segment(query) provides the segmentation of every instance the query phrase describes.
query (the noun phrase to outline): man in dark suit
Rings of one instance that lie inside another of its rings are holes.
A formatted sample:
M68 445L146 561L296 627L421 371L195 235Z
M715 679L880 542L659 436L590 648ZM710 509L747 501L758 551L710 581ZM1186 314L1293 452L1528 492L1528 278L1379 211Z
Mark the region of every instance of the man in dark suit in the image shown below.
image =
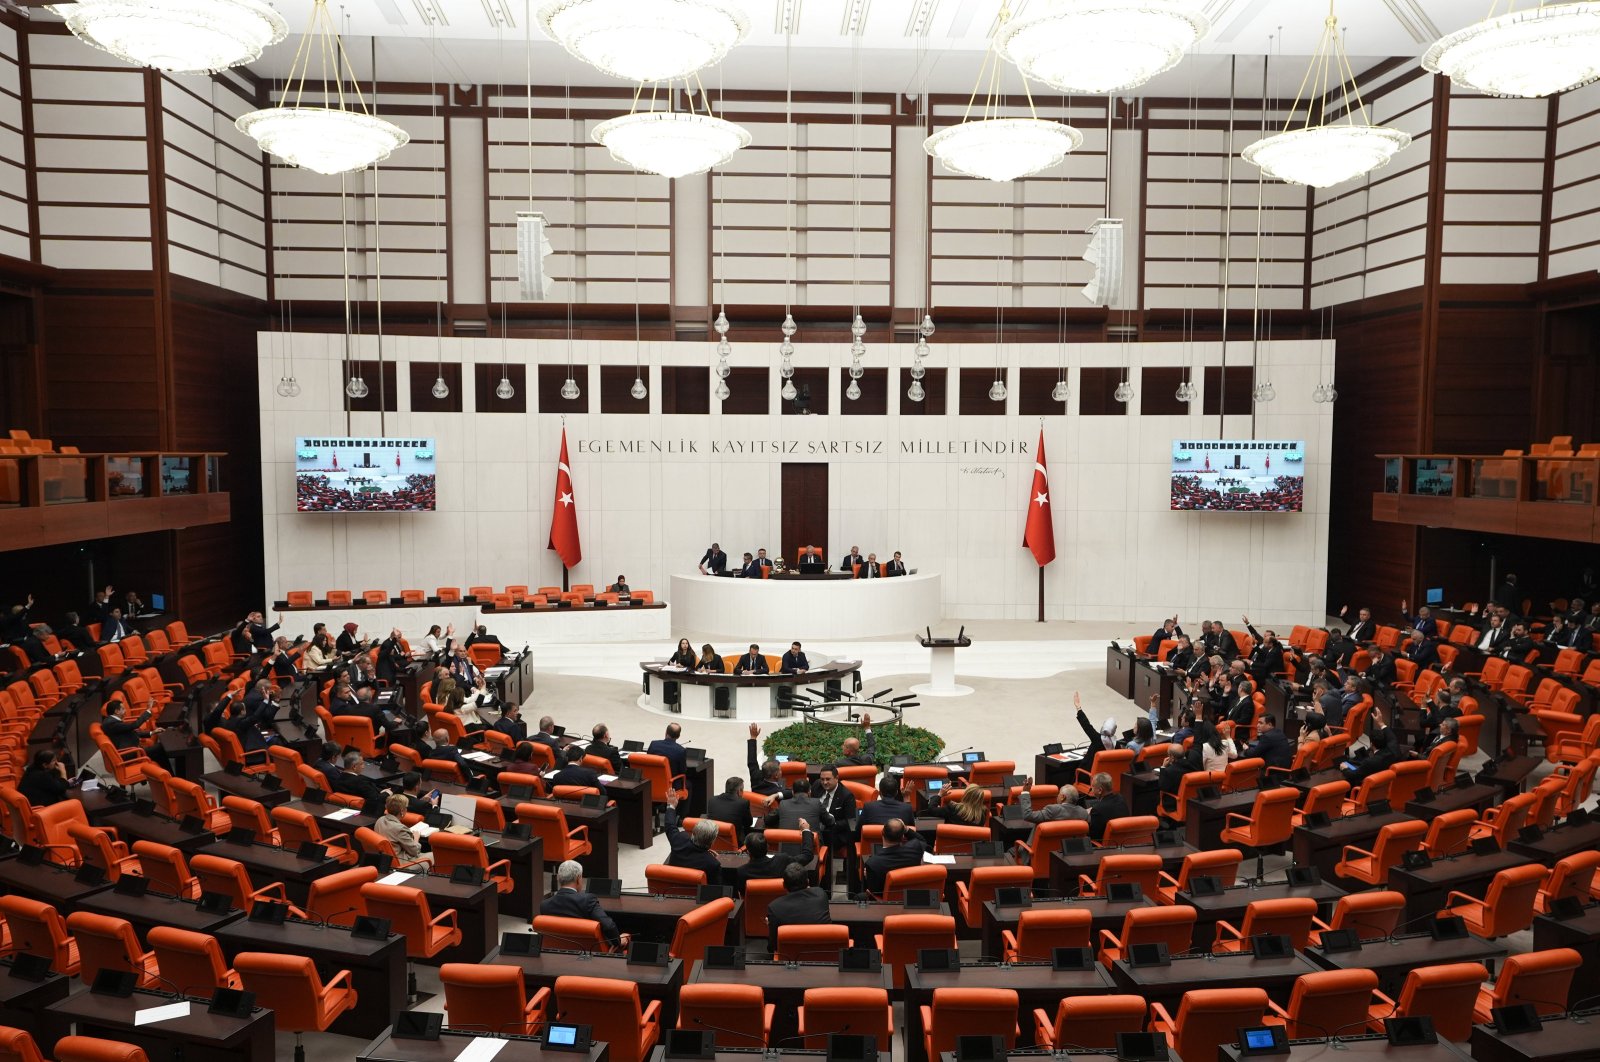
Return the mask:
M1151 637L1149 645L1149 653L1154 656L1158 651L1161 642L1165 640L1175 641L1183 632L1177 624L1177 616L1164 620L1162 626L1155 631Z
M1243 617L1247 631L1257 643L1252 651L1249 663L1249 670L1258 682L1264 682L1271 678L1280 676L1284 668L1284 651L1273 630L1267 630L1264 635L1258 633L1250 624L1247 617Z
M403 739L411 729L410 723L397 714L386 712L376 703L373 687L368 686L356 691L353 702L343 711L334 710L334 715L345 714L367 719L374 729L375 734L384 734L388 740Z
M652 741L647 747L646 752L652 755L664 756L669 762L672 776L682 775L686 773L686 751L679 741L681 734L681 726L674 722L667 726L664 738Z
M111 609L117 606L111 596L114 591L114 587L108 584L103 590L96 592L91 603L87 608L85 613L91 623L103 623L108 616Z
M75 612L67 612L64 616L64 622L55 628L54 632L59 639L70 642L76 650L83 651L93 644L93 640L82 625L79 614Z
M920 865L927 847L918 835L907 827L905 821L895 817L884 824L881 851L867 858L864 865L866 890L873 896L883 896L887 875L893 870Z
M699 562L699 570L701 574L720 575L725 571L727 563L727 555L721 549L719 544L714 542L705 552Z
M737 841L742 844L750 829L753 816L750 805L744 795L745 784L743 779L736 776L726 779L724 791L708 798L705 818L733 824Z
M853 736L845 739L841 745L841 754L838 761L839 765L856 766L876 766L876 756L875 739L871 726L870 714L864 712L861 717L862 737L866 740L864 749L861 740Z
M1175 670L1188 674L1195 666L1198 659L1188 636L1181 636L1176 640L1176 644L1165 659Z
M1509 631L1498 614L1489 614L1486 619L1475 644L1477 648L1489 655L1499 655L1504 642L1509 636Z
M1495 654L1521 664L1532 651L1536 648L1536 644L1531 637L1525 624L1518 622L1512 626L1510 636L1502 642Z
M263 652L271 650L274 644L273 635L280 625L276 623L270 626L265 625L263 614L259 611L253 611L246 616L246 631L250 639L252 647L259 652Z
M101 722L102 732L116 750L120 751L132 749L140 746L143 734L142 728L154 713L149 705L140 715L131 720L126 719L127 704L125 700L118 698L108 702L105 716Z
M611 774L619 774L622 768L622 760L619 749L611 744L611 737L608 727L602 723L597 723L592 729L592 740L586 750L587 754L606 759L611 765Z
M705 819L698 820L692 832L681 829L676 809L679 801L679 790L671 789L667 795L663 821L665 834L672 851L665 865L701 870L706 874L706 884L722 885L722 867L716 856L711 850L718 836L718 828L715 822Z
M361 753L352 749L342 756L342 768L333 780L335 792L359 797L365 802L373 802L381 799L388 795L387 791L380 788L377 782L363 773L365 762Z
M752 643L747 653L739 659L735 666L736 674L755 675L764 675L770 673L770 669L765 657L760 651L758 644Z
M801 573L812 574L819 574L826 571L826 560L815 547L804 547L798 559L798 569Z
M1255 685L1248 680L1241 680L1235 688L1234 697L1229 703L1225 718L1237 727L1248 726L1254 719L1255 706L1254 699Z
M750 880L781 877L789 866L796 865L804 867L812 862L816 854L815 836L807 822L800 826L802 851L797 855L780 853L770 854L765 831L754 831L748 834L743 844L748 859L745 865L738 869L736 886L740 895L744 894Z
M1437 731L1430 736L1423 734L1423 739L1418 748L1420 756L1426 757L1440 745L1457 739L1459 731L1459 722L1457 717L1450 717L1442 720L1439 725Z
M1212 620L1212 635L1213 643L1207 655L1219 655L1227 663L1240 656L1237 642L1232 633L1223 624L1221 620Z
M244 717L251 725L269 727L273 724L278 706L271 696L271 687L268 679L262 678L255 682L243 702Z
M788 651L783 655L780 665L780 672L784 674L792 674L803 673L811 669L809 663L799 641L794 641Z
M858 826L883 825L894 819L914 821L914 813L911 804L901 799L901 790L897 776L885 773L880 779L878 785L879 799L867 803L858 810Z
M802 777L795 781L792 791L780 800L771 800L764 816L765 825L769 828L792 829L803 829L801 821L827 826L820 802L811 792L810 782Z
M398 680L399 673L408 666L409 658L404 647L401 632L396 628L391 630L390 636L381 643L377 661L378 678L393 686Z
M560 863L555 874L556 890L541 902L539 913L545 915L586 920L598 923L603 937L615 947L625 950L630 942L630 935L619 931L618 927L603 909L597 897L584 889L582 865L572 859Z
M486 626L480 624L473 629L464 641L463 648L469 648L474 645L481 644L491 645L499 647L504 654L506 647L502 641L496 636L487 632Z
M119 641L133 633L131 628L124 622L120 607L113 606L107 613L101 627L101 644L107 644Z
M891 560L884 565L884 577L892 577L903 576L907 574L907 568L903 561L901 551L895 551Z
M855 821L857 809L853 793L840 782L837 766L830 764L821 766L816 793L823 815L822 836L831 853L839 853L844 856L847 870L847 880L854 880L853 871L855 859Z
M427 754L427 758L440 760L454 764L462 774L463 778L468 780L485 769L480 764L467 758L451 739L448 731L440 728L432 732L433 747Z
M527 724L520 717L520 706L513 703L506 705L500 718L489 729L505 734L515 742L522 742L528 739Z
M1417 631L1425 637L1434 638L1438 637L1438 628L1437 621L1433 618L1430 607L1425 605L1419 607L1417 614L1413 616L1409 613L1408 600L1402 599L1401 613L1407 627Z
M278 680L278 685L285 686L299 680L304 676L295 658L290 652L291 647L287 638L278 637L274 645L271 660L272 675Z
M340 750L338 743L331 741L324 741L321 746L319 758L310 765L325 778L324 792L335 792L335 783L341 770L341 766L339 762Z
M1404 657L1415 664L1419 671L1427 669L1439 663L1438 642L1437 638L1414 629L1407 631L1404 647Z
M1397 674L1393 656L1389 651L1375 645L1371 648L1371 662L1364 676L1371 682L1389 686L1396 680Z
M1288 768L1293 764L1295 749L1281 730L1277 728L1275 714L1265 712L1260 719L1255 742L1239 754L1241 759L1258 757L1264 760L1266 767Z
M869 553L865 562L862 564L859 577L865 579L883 578L883 570L876 558L876 553Z
M857 546L852 546L848 555L840 562L838 570L845 573L851 573L855 565L860 565L865 563L865 559Z
M1112 820L1130 815L1130 810L1121 795L1115 791L1109 774L1102 772L1094 774L1091 785L1091 805L1089 819L1090 837L1094 840L1102 840L1107 827Z
M744 578L763 578L763 569L769 569L773 568L773 562L767 556L765 549L760 549L755 558L750 561L744 570Z
M752 723L749 727L749 737L747 743L747 769L751 792L765 796L779 795L780 800L784 791L781 781L781 766L774 760L769 759L758 762L757 755L757 739L761 731L757 724Z
M1360 608L1356 621L1350 623L1346 636L1352 641L1359 643L1364 643L1372 641L1376 634L1376 625L1369 608ZM1343 606L1339 614L1341 618L1347 618L1348 606Z
M1581 631L1578 627L1568 623L1565 616L1555 615L1546 631L1545 643L1558 649L1569 648L1577 648L1581 643L1586 647L1589 643L1587 632Z
M564 785L597 787L601 786L598 772L581 764L585 749L576 744L567 746L563 755L564 765L550 780L550 786Z
M769 953L775 949L779 928L788 925L822 925L831 924L829 897L823 889L811 885L808 872L804 866L792 862L783 870L784 894L770 902L767 912Z

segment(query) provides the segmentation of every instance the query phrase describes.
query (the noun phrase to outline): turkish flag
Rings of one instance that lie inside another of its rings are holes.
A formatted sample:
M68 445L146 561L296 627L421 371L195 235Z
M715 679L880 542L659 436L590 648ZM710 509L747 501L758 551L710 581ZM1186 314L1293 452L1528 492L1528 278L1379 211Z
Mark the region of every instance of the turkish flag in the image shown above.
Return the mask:
M1028 511L1023 542L1024 547L1031 550L1038 565L1042 568L1055 560L1056 554L1043 433L1041 428L1028 507Z
M566 569L575 568L582 558L574 493L572 485L565 432L563 427L560 455L558 462L551 528L547 548L558 552Z

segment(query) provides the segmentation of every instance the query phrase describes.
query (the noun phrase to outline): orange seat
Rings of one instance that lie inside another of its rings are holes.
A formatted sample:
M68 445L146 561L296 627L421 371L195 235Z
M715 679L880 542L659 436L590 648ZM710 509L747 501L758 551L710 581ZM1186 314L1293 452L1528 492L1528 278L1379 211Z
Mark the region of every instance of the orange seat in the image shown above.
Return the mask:
M1107 896L1113 884L1133 884L1139 886L1142 897L1154 900L1159 894L1162 856L1153 855L1110 855L1100 860L1095 878L1084 875L1079 875L1079 894L1085 896Z
M1288 842L1292 832L1292 818L1298 793L1296 789L1286 786L1262 791L1256 796L1250 816L1230 812L1225 818L1230 825L1221 831L1220 841L1228 845L1239 845L1255 848L1273 847Z
M1306 948L1317 912L1317 901L1306 896L1253 901L1247 905L1242 926L1236 927L1226 920L1218 920L1213 951L1221 953L1242 952L1248 948L1248 939L1261 935L1281 935L1289 937L1296 950Z
M1146 1007L1144 997L1135 995L1103 995L1099 996L1068 996L1059 1001L1053 1024L1044 1009L1034 1009L1035 1045L1046 1050L1073 1048L1115 1049L1118 1033L1136 1033L1144 1030Z
M305 843L323 844L328 850L328 855L347 865L354 865L359 859L348 835L324 836L315 817L303 810L279 805L272 808L271 817L277 829L283 846L287 849L296 850ZM304 764L301 769L308 771L314 770Z
M955 886L958 912L968 929L982 929L984 904L995 899L996 890L1003 888L1020 888L1026 895L1031 893L1033 878L1031 867L1023 866L986 866L973 868L967 881L957 880Z
M953 1052L960 1036L998 1036L1007 1050L1013 1047L1019 1033L1017 1018L1020 997L1015 990L995 988L935 988L931 1006L920 1007L926 1055L929 1060L938 1059L946 1052Z
M248 913L258 901L289 904L283 881L276 881L258 889L253 887L244 864L234 860L211 855L205 852L196 852L188 862L202 892L211 892L227 896L234 907ZM298 917L303 917L303 913L291 905L290 911Z
M326 599L328 606L336 608L347 607L352 604L352 593L348 590L329 590L326 594Z
M642 1062L649 1057L660 1037L661 1004L654 1000L641 1010L639 990L636 982L595 977L561 976L555 982L556 1020L589 1026L608 1035L610 1062Z
M800 1032L807 1050L825 1049L829 1034L850 1033L874 1037L882 1050L892 1041L893 1015L887 990L880 988L812 988L805 991L798 1016Z
M489 1035L532 1035L542 1029L550 996L549 988L541 988L528 999L521 968L511 965L447 963L440 967L439 973L445 996L444 1004L450 1027L476 1031L487 1030Z
M578 859L593 852L586 826L568 827L564 811L559 807L548 804L520 803L516 806L517 822L530 825L532 834L542 841L545 862L555 862Z
M1015 847L1028 861L1036 881L1049 880L1052 854L1060 849L1061 842L1070 837L1087 837L1089 830L1087 820L1055 820L1037 823L1029 842L1016 842Z
M1369 1015L1373 994L1379 983L1378 975L1370 969L1358 968L1305 974L1296 979L1286 1009L1269 1002L1270 1013L1265 1020L1269 1024L1285 1026L1286 1035L1290 1040L1335 1035L1339 1029L1352 1033L1360 1029Z
M1531 926L1537 895L1548 874L1546 868L1538 864L1529 864L1500 871L1492 880L1482 900L1451 890L1446 901L1447 906L1441 914L1462 917L1474 935L1492 939L1527 929Z
M50 958L52 972L73 977L79 972L80 964L77 942L68 932L65 921L54 907L29 898L14 894L0 897L0 916L9 931L13 950Z
M374 866L363 866L340 871L312 881L308 889L307 911L330 925L341 926L352 925L356 917L368 915L368 910L362 887L377 880L380 875Z
M405 937L408 958L430 958L446 948L460 944L462 939L455 908L445 908L436 917L431 912L427 894L418 889L399 885L386 885L373 882L361 886L361 894L371 918L388 918L394 930Z
M199 898L200 890L198 882L192 874L182 852L177 848L159 843L141 840L134 843L132 851L139 861L141 873L149 883L149 891L184 899L195 900Z
M0 1062L45 1062L32 1036L25 1030L9 1027L0 1026Z
M291 608L310 608L314 606L314 593L309 590L291 590L286 593L286 604Z
M1110 749L1096 753L1088 770L1079 768L1076 773L1075 787L1085 796L1090 794L1094 774L1103 773L1110 775L1112 791L1120 791L1121 776L1132 767L1137 754L1131 749Z
M1369 1009L1369 1030L1382 1033L1384 1018L1426 1015L1431 1018L1440 1038L1464 1043L1470 1036L1475 1005L1480 987L1489 978L1485 969L1480 963L1451 963L1411 969L1403 984L1399 1001L1394 1001L1380 991L1373 991L1374 1002Z
M1343 805L1343 814L1347 816L1367 813L1370 802L1378 800L1389 800L1391 788L1396 776L1394 770L1381 770L1367 776L1355 789Z
M250 952L240 952L235 959L235 966L246 990L255 994L257 1004L272 1011L277 1031L293 1031L296 1035L295 1062L304 1062L304 1051L299 1037L306 1031L326 1031L338 1017L356 1005L357 997L348 968L341 971L324 983L312 959L304 956Z
M905 968L917 961L917 952L927 949L953 949L957 947L955 919L951 916L922 914L892 914L884 917L882 934L875 935L875 944L881 955L882 964L892 967L895 988L904 988Z
M1225 848L1211 851L1199 851L1186 855L1176 878L1162 872L1158 877L1163 884L1158 885L1157 895L1152 898L1163 904L1174 904L1178 902L1178 894L1188 890L1191 878L1199 876L1214 877L1222 887L1229 887L1236 883L1238 870L1244 855L1237 849Z
M1353 931L1363 940L1382 939L1393 934L1404 908L1404 897L1396 892L1385 890L1350 893L1339 898L1335 905L1331 920L1325 924L1319 919L1314 921L1316 927L1311 936L1311 944L1319 944L1323 931L1347 929Z
M92 983L101 971L105 969L133 973L140 988L158 987L159 980L156 956L142 948L131 924L123 919L77 910L66 917L66 928L77 942L80 961L80 975L85 982Z
M703 870L659 864L651 864L644 867L648 893L654 895L688 897L696 897L699 888L707 884L706 874Z
M1150 1031L1165 1035L1169 1045L1183 1059L1215 1059L1219 1057L1219 1046L1236 1042L1239 1029L1262 1024L1269 1004L1267 993L1259 988L1192 989L1184 994L1175 1020L1160 1003L1151 1003Z
M431 835L430 839L434 862L433 871L443 874L451 873L456 866L474 867L483 873L484 879L495 883L500 894L509 894L514 889L510 861L506 858L490 863L485 843L481 837L438 831Z
M530 927L542 937L544 948L550 950L602 953L611 950L598 921L546 915L536 915Z
M1575 950L1568 948L1555 948L1513 955L1506 959L1493 986L1484 985L1480 988L1474 1008L1474 1022L1485 1023L1491 1021L1493 1008L1531 1004L1542 1017L1565 1013L1573 978L1582 965L1582 956Z
M778 962L837 962L841 951L852 946L847 926L831 924L818 925L780 925L775 943L775 953Z
M1436 815L1429 823L1423 846L1433 860L1464 853L1468 849L1471 830L1477 819L1476 812L1469 807Z
M1193 930L1197 919L1197 909L1186 905L1131 908L1125 916L1120 935L1107 930L1100 931L1099 958L1108 969L1134 945L1149 943L1166 943L1170 955L1178 955L1190 950Z
M154 926L148 931L147 940L154 955L164 987L186 995L211 996L217 988L241 989L242 983L236 971L228 967L216 938L209 935L167 926Z
M424 604L427 596L423 590L417 589L403 589L401 592L401 601L405 604Z
M1155 832L1159 829L1159 821L1157 817L1153 816L1125 816L1114 819L1107 823L1101 840L1094 842L1097 847L1110 848L1152 844Z
M64 1037L58 1040L52 1052L57 1062L149 1062L145 1051L138 1046L120 1041L74 1035Z
M1379 830L1373 850L1369 851L1355 846L1345 846L1342 857L1335 867L1335 875L1377 886L1386 885L1390 868L1399 864L1405 852L1420 849L1429 825L1419 819L1387 824Z
M937 854L971 854L974 844L986 842L993 838L992 832L988 826L974 826L946 823L940 823L936 828L933 852Z
M682 960L685 979L692 978L696 965L703 957L706 947L722 944L726 935L730 916L735 906L735 900L723 897L696 907L679 918L669 950L671 957Z
M1186 821L1188 802L1194 799L1199 791L1206 788L1220 788L1222 780L1222 772L1191 771L1184 774L1180 780L1179 788L1176 794L1161 792L1160 797L1160 815L1173 822L1182 823Z
M899 868L886 874L882 899L891 902L903 902L906 890L932 890L943 896L948 874L946 866L930 864Z
M1091 947L1092 913L1088 910L1060 907L1044 907L1021 910L1019 914L1017 931L1001 930L1002 960L1006 962L1049 962L1055 948L1072 947Z
M1592 849L1568 857L1558 861L1537 896L1536 909L1541 913L1548 913L1556 901L1565 898L1572 898L1585 902L1593 887L1597 870L1600 870L1600 850Z
M677 1029L705 1029L713 1032L718 1048L765 1048L769 1042L775 1006L764 1002L763 991L758 985L692 984L679 989ZM841 927L784 927L789 928L845 928Z

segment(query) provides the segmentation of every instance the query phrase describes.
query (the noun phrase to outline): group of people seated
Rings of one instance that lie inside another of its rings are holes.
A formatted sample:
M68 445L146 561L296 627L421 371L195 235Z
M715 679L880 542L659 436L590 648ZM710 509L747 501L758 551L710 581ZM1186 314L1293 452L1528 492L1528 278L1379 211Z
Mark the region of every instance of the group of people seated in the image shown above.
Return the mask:
M875 553L862 554L859 547L852 546L848 554L840 560L836 570L860 578L879 578L905 576L908 571L900 551L895 551L889 561L879 562ZM781 556L775 561L769 557L766 549L760 548L753 554L746 551L732 573L734 577L759 579L767 577L774 570L785 570L785 560ZM830 570L825 557L818 546L804 546L796 552L795 570L801 574L820 574ZM698 569L701 574L721 576L729 573L728 556L717 543L712 542L698 563Z
M751 643L746 653L737 658L731 666L709 643L703 644L700 653L696 655L688 638L680 638L676 648L666 663L667 668L704 673L751 675L771 674L771 665L757 643ZM811 670L811 665L800 641L794 641L780 659L778 674L802 674Z

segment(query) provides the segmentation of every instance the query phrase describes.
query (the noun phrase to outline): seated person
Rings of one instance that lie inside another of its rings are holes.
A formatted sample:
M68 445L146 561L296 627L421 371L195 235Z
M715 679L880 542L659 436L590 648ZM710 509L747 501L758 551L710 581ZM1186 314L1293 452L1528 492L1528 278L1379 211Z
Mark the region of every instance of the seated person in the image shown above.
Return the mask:
M702 647L700 656L693 666L693 670L708 673L725 673L726 667L725 663L720 655L716 653L711 643L705 643Z
M770 673L770 669L765 657L760 651L759 645L751 642L748 652L740 658L735 669L736 673L743 675L764 675Z
M1109 823L1115 819L1129 816L1131 812L1121 795L1114 790L1110 775L1104 771L1093 775L1090 797L1092 801L1089 818L1090 837L1094 840L1101 840Z
M65 765L52 749L46 748L34 752L30 765L17 783L17 790L36 808L48 806L69 799L72 782Z
M407 798L399 793L387 797L384 804L384 812L375 823L373 829L393 846L397 863L424 863L424 870L431 869L433 861L431 852L424 851L424 843L400 818L407 812Z
M668 665L691 670L695 668L697 659L688 638L680 638L676 648L667 661Z
M754 565L753 561L754 559L752 553L746 552L742 555L742 560L739 569L737 578L761 578L761 573Z
M1034 779L1028 778L1018 797L1018 803L1023 812L1024 819L1031 823L1062 820L1087 821L1089 810L1081 805L1081 795L1074 785L1060 786L1056 801L1036 809L1032 807L1031 789Z
M823 889L811 885L808 870L799 863L791 862L782 871L785 893L769 903L767 914L769 954L775 950L779 928L786 925L822 925L831 924L829 897Z
M541 902L538 914L598 922L602 935L613 948L625 950L630 942L630 935L619 931L617 926L602 908L597 897L585 890L582 865L574 860L566 860L559 864L555 874L556 890Z
M886 878L890 871L922 864L922 855L929 850L923 840L900 819L894 818L884 824L882 835L882 850L868 857L864 864L865 890L874 897L881 897L884 891Z
M582 760L585 754L584 748L577 744L571 744L566 747L562 754L564 765L548 782L552 787L564 785L600 788L601 784L599 773L593 769L582 764Z
M884 772L878 783L879 798L868 802L859 809L858 819L860 826L883 825L894 819L914 821L914 813L911 804L901 799L901 788L898 776Z
M852 572L857 565L865 564L865 560L857 546L852 546L848 555L839 563L839 571L847 573Z
M803 673L811 669L809 663L799 641L794 641L788 651L783 655L780 665L780 672L784 674L794 674Z
M949 824L967 826L986 826L990 824L991 813L989 792L985 787L967 786L960 799L943 805L940 812L944 821Z
M734 775L725 780L724 791L708 798L705 818L730 823L734 826L736 840L742 845L750 828L752 820L751 806L744 796L745 781Z
M619 574L614 583L609 586L609 592L618 595L619 600L631 600L631 590L627 583L624 575Z
M798 560L798 570L804 574L820 574L826 570L826 563L820 552L814 547L805 547L802 551Z
M869 579L874 579L882 577L884 573L874 553L869 553L866 560L861 566L858 578Z
M904 562L900 551L894 551L892 559L884 565L883 573L885 577L903 576L907 574L907 568Z
M697 821L692 832L681 829L676 809L680 799L678 789L668 790L663 822L665 835L672 850L666 861L666 865L700 870L705 873L707 884L722 885L722 867L712 849L718 835L718 826L709 818Z
M800 821L802 851L797 854L770 854L765 832L760 830L749 833L744 841L744 849L748 857L746 864L738 869L736 885L740 896L744 894L750 881L754 879L781 877L791 865L804 867L812 862L816 853L814 835L807 820Z

